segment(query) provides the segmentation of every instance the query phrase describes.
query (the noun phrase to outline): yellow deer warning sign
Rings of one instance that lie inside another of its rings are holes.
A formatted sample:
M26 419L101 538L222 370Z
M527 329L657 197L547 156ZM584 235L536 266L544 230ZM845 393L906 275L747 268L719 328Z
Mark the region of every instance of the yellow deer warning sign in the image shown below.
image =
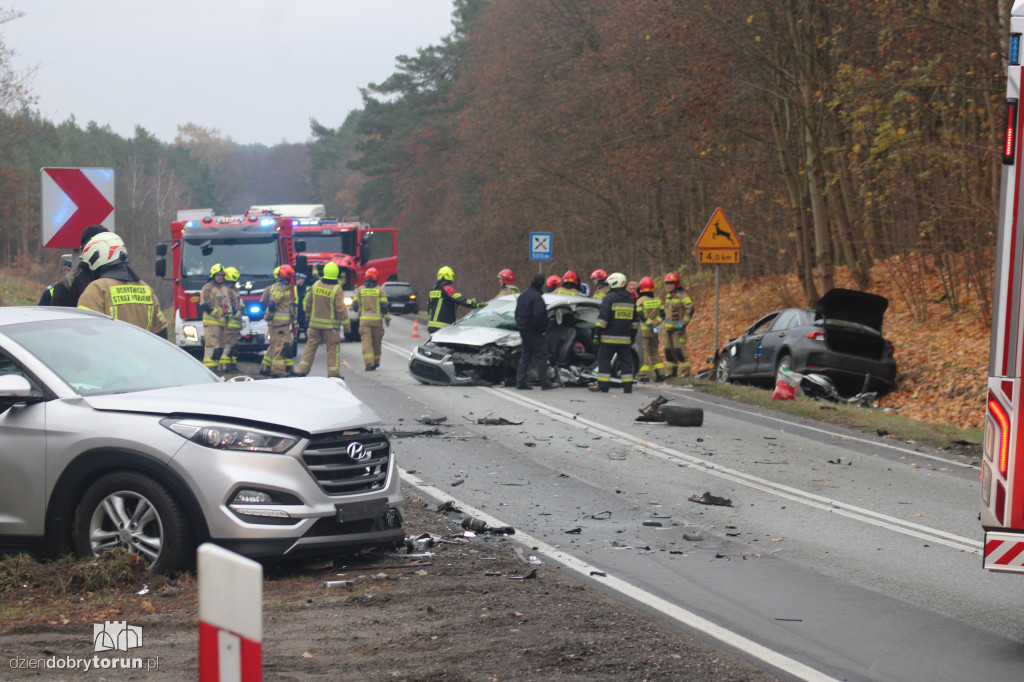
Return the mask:
M698 240L696 246L700 263L739 263L740 239L732 227L721 208L717 207Z

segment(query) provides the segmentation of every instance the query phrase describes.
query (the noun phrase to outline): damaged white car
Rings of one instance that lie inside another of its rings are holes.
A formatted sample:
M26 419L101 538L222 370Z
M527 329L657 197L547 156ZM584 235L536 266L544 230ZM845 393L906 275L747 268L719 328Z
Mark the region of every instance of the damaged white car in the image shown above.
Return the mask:
M465 316L452 325L435 332L428 341L413 350L408 371L421 383L435 385L513 385L519 361L521 340L515 324L516 294L495 299ZM550 325L547 334L550 379L565 386L585 385L596 381L596 347L594 333L601 301L585 297L559 294L544 294ZM617 357L613 362L613 381L618 381ZM632 348L635 369L640 366L636 349ZM531 369L530 379L536 381L535 371Z

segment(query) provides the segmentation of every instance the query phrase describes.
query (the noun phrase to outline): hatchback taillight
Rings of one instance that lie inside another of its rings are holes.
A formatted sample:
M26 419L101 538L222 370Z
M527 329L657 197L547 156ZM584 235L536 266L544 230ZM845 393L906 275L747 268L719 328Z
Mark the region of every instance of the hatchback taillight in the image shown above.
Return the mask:
M824 341L825 337L825 332L820 330L814 330L816 331L811 331L806 334L806 337L813 340Z

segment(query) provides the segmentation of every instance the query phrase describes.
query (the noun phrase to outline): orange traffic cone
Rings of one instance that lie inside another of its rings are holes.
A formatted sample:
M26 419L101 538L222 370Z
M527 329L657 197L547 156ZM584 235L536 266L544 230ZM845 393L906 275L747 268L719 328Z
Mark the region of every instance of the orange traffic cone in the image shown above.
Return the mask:
M414 326L410 338L420 338L418 323L418 319L414 318Z

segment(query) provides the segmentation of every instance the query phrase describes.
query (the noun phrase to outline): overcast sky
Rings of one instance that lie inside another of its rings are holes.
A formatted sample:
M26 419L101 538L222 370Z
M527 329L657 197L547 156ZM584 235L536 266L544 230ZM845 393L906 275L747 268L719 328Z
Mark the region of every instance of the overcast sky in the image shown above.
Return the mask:
M439 44L451 31L452 0L13 0L13 7L26 15L0 27L5 43L17 52L18 67L40 66L32 86L42 115L57 124L73 114L80 128L92 120L125 137L132 137L137 123L165 142L173 141L179 124L190 122L219 130L239 144L305 142L310 138L310 117L331 128L339 126L349 111L363 106L358 88L384 80L395 71L395 56L415 54L418 48Z

